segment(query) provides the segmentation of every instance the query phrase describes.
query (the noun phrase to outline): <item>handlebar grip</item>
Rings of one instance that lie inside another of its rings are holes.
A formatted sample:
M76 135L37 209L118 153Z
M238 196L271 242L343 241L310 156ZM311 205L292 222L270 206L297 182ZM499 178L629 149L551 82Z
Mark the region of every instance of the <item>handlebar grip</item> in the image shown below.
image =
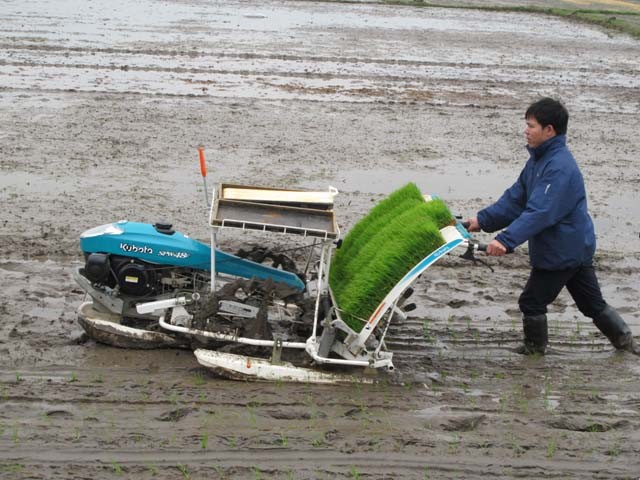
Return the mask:
M477 246L477 250L479 251L486 252L488 244L482 243L478 243Z
M466 229L468 229L470 225L470 222L464 221L465 222L461 222L461 225Z

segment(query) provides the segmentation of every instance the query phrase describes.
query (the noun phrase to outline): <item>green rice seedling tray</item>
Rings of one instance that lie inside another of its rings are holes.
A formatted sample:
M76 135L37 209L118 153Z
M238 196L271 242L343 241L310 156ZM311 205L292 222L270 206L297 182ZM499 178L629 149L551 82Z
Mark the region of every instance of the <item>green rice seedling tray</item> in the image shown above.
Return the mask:
M409 183L380 202L352 228L333 257L329 277L330 286L343 321L355 332L359 332L391 289L419 262L446 243L440 231L444 227L455 224L455 220L445 203L441 199L426 200L415 184Z

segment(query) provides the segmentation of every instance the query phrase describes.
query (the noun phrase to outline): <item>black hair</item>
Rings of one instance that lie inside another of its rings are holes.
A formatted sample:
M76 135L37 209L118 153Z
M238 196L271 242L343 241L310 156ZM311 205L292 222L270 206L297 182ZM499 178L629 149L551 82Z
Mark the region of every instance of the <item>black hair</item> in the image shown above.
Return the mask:
M543 98L531 104L526 111L525 115L525 119L532 117L543 127L548 125L552 125L557 135L566 134L569 116L568 112L564 105L558 101L551 98Z

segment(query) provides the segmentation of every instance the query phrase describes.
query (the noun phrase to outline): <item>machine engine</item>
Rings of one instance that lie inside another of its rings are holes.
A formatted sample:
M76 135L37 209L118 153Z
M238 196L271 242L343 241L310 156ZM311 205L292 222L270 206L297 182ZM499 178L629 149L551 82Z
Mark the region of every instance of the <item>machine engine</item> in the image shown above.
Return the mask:
M145 297L162 293L164 285L176 284L171 278L177 276L173 268L170 273L164 268L134 258L100 253L93 253L86 256L85 268L81 272L88 280L97 285L102 285L112 288L118 287L119 291L128 296ZM183 280L183 284L188 283Z
M196 292L209 290L212 251L210 247L174 230L169 223L148 224L133 222L122 221L93 228L83 233L79 239L86 263L74 272L76 280L91 297L95 308L123 317L137 317L136 305L142 301L150 301L171 298L182 292ZM286 285L295 291L302 292L306 285L296 273L260 263L264 258L253 258L252 252L243 252L247 258L232 255L216 249L215 258L217 273L237 278L270 280ZM280 263L288 259L283 256L278 256ZM262 252L266 257L270 252Z

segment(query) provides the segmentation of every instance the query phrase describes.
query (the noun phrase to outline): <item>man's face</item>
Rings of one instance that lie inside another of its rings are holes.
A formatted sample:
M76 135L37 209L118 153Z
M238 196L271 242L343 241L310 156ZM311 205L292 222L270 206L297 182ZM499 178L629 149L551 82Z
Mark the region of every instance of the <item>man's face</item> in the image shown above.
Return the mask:
M524 132L528 146L532 148L535 148L543 143L550 138L556 135L554 127L549 125L542 127L535 118L536 117L531 116L526 119L526 126Z

